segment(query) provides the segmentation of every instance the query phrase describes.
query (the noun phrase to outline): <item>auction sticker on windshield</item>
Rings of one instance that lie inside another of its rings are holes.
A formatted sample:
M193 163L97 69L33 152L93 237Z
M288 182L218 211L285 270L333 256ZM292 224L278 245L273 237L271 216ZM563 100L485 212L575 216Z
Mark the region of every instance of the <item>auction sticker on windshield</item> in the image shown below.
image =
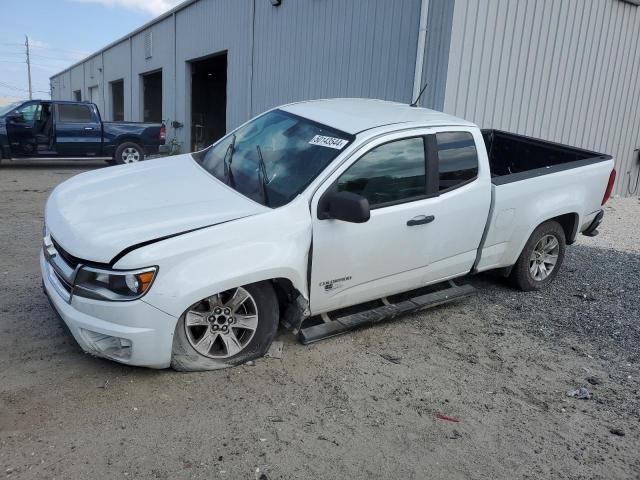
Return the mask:
M315 135L309 142L309 144L314 145L322 146L335 149L340 150L349 142L343 139L332 137L319 135Z

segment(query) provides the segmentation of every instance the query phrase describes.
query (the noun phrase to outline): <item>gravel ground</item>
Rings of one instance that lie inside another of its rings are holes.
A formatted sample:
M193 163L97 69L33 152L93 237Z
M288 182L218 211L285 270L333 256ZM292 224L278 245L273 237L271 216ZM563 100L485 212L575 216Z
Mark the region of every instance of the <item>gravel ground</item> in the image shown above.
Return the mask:
M487 273L467 280L480 288L477 296L304 348L283 331L284 359L267 359L226 371L187 374L132 368L84 355L60 326L40 290L37 256L41 240L42 209L49 191L59 182L78 172L102 167L102 162L29 164L16 161L0 166L0 463L0 474L12 479L92 478L239 479L347 478L468 479L640 479L639 330L640 204L637 199L612 199L599 237L582 239L568 249L564 267L552 288L539 293L520 293L509 288L502 279ZM567 397L567 391L585 385L593 396L588 401Z

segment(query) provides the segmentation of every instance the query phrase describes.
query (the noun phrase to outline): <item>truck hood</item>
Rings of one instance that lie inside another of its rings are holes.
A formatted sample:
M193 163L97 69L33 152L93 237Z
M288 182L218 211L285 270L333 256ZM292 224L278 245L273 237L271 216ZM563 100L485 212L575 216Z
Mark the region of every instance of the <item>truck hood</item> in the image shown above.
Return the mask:
M50 234L59 245L70 254L80 259L109 264L120 252L130 247L201 228L265 212L271 210L242 195L221 182L200 167L189 154L128 165L106 168L78 175L61 184L51 193L46 206L45 221Z

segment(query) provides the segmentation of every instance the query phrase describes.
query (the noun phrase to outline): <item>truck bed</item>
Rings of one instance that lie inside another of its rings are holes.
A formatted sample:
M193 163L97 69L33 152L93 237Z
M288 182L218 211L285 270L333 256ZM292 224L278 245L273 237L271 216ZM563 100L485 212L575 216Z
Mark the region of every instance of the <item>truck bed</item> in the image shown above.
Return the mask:
M496 186L591 164L611 160L611 156L570 146L498 130L484 129L482 133L489 159L492 182Z

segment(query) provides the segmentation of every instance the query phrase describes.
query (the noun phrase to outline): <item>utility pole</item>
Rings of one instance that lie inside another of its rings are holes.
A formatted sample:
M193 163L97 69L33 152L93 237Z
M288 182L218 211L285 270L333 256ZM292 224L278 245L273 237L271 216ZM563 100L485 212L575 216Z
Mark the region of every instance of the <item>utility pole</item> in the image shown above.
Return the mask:
M32 100L32 91L31 72L30 59L29 40L27 35L25 35L26 43L25 41L26 51L26 59L28 76L29 96L29 100Z

